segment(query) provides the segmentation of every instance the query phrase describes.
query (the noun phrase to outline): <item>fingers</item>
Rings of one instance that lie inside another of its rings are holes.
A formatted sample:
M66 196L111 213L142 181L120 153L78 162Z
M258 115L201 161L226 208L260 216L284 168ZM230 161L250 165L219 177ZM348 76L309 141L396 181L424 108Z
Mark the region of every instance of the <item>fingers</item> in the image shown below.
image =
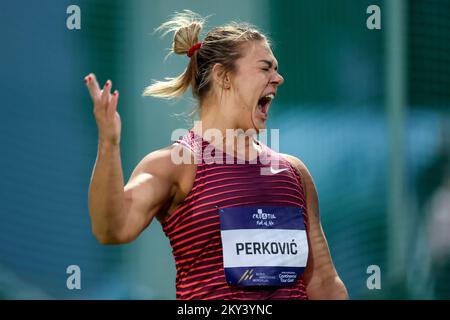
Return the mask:
M108 116L112 116L115 112L117 110L117 106L119 97L119 93L116 89L111 96L111 98L109 104L107 108L107 112Z
M103 88L101 96L101 102L103 105L107 105L110 99L111 94L110 93L111 88L112 84L110 80L107 80Z
M94 74L92 73L91 73L85 77L85 82L88 88L90 94L94 102L97 101L100 96L101 92L96 78Z
M102 113L112 116L117 109L119 94L116 89L113 94L111 94L112 82L108 79L102 89L100 89L98 82L94 74L91 73L85 77L85 82L87 86L94 103L94 112L102 110L101 114Z

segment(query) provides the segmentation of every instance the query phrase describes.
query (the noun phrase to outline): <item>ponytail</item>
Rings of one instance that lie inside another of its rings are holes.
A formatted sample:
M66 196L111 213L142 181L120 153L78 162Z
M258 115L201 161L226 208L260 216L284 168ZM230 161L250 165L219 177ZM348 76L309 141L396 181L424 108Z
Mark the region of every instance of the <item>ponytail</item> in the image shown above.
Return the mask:
M156 31L163 31L163 36L174 31L173 43L169 55L173 53L181 55L186 55L191 47L197 44L199 36L204 24L205 20L195 13L185 9L184 12L175 14L172 19L162 24ZM144 90L143 95L169 99L175 98L181 96L191 85L193 90L193 94L196 95L196 78L198 71L196 53L194 52L187 67L182 74L173 78L165 78L165 81L156 81Z

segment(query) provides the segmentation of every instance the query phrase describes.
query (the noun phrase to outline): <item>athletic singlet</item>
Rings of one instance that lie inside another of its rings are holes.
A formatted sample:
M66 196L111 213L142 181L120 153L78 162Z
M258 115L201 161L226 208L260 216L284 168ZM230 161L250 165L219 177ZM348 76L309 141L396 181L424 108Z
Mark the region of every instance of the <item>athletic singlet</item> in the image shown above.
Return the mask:
M301 177L297 170L284 158L280 155L278 169L287 169L272 175L261 175L261 168L270 166L270 164L263 164L258 157L256 164L245 160L245 164L237 163L236 157L233 164L226 164L224 152L224 164L214 163L204 156L198 164L195 179L191 190L175 212L162 223L163 232L169 238L176 266L176 299L206 299L240 300L249 299L253 300L266 299L307 299L303 276L299 277L293 285L282 287L235 287L228 284L225 278L218 208L242 206L285 206L302 208L305 224L307 224L306 202ZM176 141L191 150L194 154L201 155L208 148L207 154L215 156L213 146L192 131ZM275 154L273 150L257 141L263 152Z

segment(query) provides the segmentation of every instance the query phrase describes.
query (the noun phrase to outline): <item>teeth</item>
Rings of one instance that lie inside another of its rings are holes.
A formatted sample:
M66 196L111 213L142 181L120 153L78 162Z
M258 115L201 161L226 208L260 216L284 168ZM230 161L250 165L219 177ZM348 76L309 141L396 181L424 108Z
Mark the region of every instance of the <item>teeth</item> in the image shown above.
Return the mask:
M274 98L274 94L269 94L267 95L266 95L260 98L260 100L264 99L268 99L273 100Z
M260 98L260 100L258 102L258 108L259 108L261 112L263 112L267 111L266 109L267 103L269 103L274 99L275 95L273 94L268 94ZM264 104L264 108L263 106Z

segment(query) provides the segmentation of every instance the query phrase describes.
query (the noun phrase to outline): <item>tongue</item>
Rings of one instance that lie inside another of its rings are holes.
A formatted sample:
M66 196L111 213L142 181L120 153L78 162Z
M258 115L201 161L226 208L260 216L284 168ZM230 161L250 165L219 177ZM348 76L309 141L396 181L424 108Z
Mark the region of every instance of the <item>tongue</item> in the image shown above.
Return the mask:
M260 111L265 115L266 115L267 111L267 103L259 103L258 106Z
M259 110L263 113L264 113L264 107L262 103L260 102L259 101L258 106Z

